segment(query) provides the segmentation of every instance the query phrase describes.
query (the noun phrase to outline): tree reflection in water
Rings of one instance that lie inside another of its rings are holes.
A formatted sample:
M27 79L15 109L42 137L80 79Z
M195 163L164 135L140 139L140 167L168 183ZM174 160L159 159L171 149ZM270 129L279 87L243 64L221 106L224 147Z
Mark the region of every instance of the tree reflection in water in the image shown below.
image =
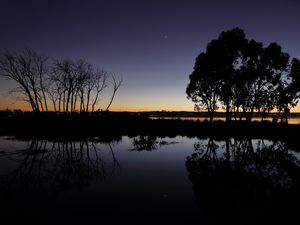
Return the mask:
M267 223L271 221L280 221L285 222L296 217L297 205L299 202L299 186L300 176L299 161L293 152L288 149L284 143L280 142L273 142L262 140L243 140L231 139L221 142L217 142L212 139L206 140L200 140L194 144L195 153L188 157L186 161L186 166L189 173L189 178L193 184L194 191L196 195L196 201L199 206L206 210L208 219L212 224L216 223L247 224L256 224Z
M88 138L83 140L51 141L36 139L32 139L28 148L4 154L4 156L16 162L18 166L10 173L1 176L1 189L1 193L6 193L6 197L16 195L21 192L57 193L68 189L77 188L82 188L89 185L91 181L104 179L113 175L120 166L115 156L113 149L113 145L114 141L108 140L101 140Z
M151 151L159 149L163 146L167 145L176 144L178 143L175 141L167 142L169 141L162 140L158 140L158 138L157 136L145 135L139 135L135 137L134 137L132 141L133 149L130 149L130 151Z

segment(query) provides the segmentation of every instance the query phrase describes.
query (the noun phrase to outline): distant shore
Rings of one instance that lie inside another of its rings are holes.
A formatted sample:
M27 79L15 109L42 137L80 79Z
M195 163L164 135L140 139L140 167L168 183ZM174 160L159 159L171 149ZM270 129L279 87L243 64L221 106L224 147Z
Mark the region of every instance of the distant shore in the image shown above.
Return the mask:
M209 114L206 112L184 111L168 111L162 110L160 111L113 111L109 112L109 114L118 115L132 115L157 118L164 118L168 117L172 118L183 117L198 117L209 118ZM17 109L15 110L0 110L0 117L18 115L28 115L33 113L30 111L24 111ZM226 114L225 112L215 112L214 115L215 118L223 118L227 115ZM290 113L289 114L289 118L300 118L300 112L292 112ZM276 116L280 116L280 114L275 112L271 113L267 113L263 116L270 118ZM44 113L44 114L49 115L59 115L64 114L63 112L59 113L60 112L50 112L52 111ZM243 115L243 113L241 112L233 112L235 113L231 113L232 117L238 117ZM262 114L258 112L254 112L253 115L254 118L261 118ZM107 112L103 111L97 111L93 114L98 115L104 114Z
M1 125L0 130L0 135L13 135L39 137L64 137L68 136L72 137L77 136L85 137L96 136L103 136L126 135L130 136L141 135L145 135L166 136L173 137L177 135L193 137L201 137L228 138L233 137L240 138L258 138L282 140L297 140L300 132L300 125L296 124L274 123L269 121L259 122L231 121L227 122L221 121L215 121L211 123L207 121L198 121L174 119L170 120L162 119L149 119L146 115L127 113L104 113L100 115L82 115L78 114L72 115L60 114L35 115L31 113L27 114L23 114L10 116L1 116L0 121Z

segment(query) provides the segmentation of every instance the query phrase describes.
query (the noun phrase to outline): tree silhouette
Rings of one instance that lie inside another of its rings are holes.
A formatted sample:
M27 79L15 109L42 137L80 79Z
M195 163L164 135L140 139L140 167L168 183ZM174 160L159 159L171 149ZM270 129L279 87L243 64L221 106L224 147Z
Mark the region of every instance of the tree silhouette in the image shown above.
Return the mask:
M214 116L214 112L218 109L217 101L219 98L219 94L220 82L218 78L218 74L213 72L211 64L210 66L210 61L206 55L206 54L202 53L197 57L196 62L193 73L190 76L190 82L187 87L186 92L188 96L192 101L196 103L196 107L198 110L204 109L208 111L210 117L210 121L212 121Z
M270 112L274 107L276 96L275 92L280 83L281 78L287 69L289 60L289 55L282 52L281 48L277 43L272 43L264 49L262 44L251 40L248 44L245 53L243 62L239 71L238 83L237 88L238 89L236 98L238 103L237 107L241 106L243 112L246 120L251 121L255 109L265 115L266 112Z
M23 97L25 101L29 102L33 112L47 111L48 109L47 99L45 95L46 87L45 77L48 71L47 61L48 61L47 57L41 56L31 50L27 49L19 54L6 50L0 58L0 75L7 77L13 80L17 83L17 88L13 91L19 93Z
M226 114L226 121L231 120L230 112L232 111L233 107L236 77L237 77L239 67L242 61L243 53L243 49L247 43L244 31L239 28L234 28L234 29L227 31L221 33L217 41L217 49L210 53L210 48L208 48L208 54L212 54L211 59L217 61L217 72L222 85L221 85L219 90L220 94L220 100L225 108Z
M290 109L296 106L299 100L300 90L300 62L299 60L294 58L291 63L290 69L286 79L281 81L276 91L276 95L275 108L276 106L278 112L282 114L284 119L287 124L288 120L288 115L290 111Z
M123 78L121 78L123 77L117 78L115 74L112 73L110 74L112 87L113 89L113 93L111 97L108 105L106 109L106 111L108 111L115 97L115 95L120 87L123 81Z
M118 78L115 73L110 73L101 69L96 68L84 60L48 60L48 57L40 56L36 52L27 49L19 54L6 50L0 58L0 75L13 80L17 83L17 87L14 91L23 96L24 100L30 103L33 112L48 112L51 108L56 112L74 113L75 112L94 112L104 90L110 85L112 90L112 94L106 108L107 112L114 100L116 94L122 83L122 78Z
M90 112L90 106L93 112L98 101L100 93L107 87L107 72L99 69L95 70L93 66L83 60L80 60L76 62L71 60L64 60L60 61L55 61L52 67L52 73L50 77L52 84L49 95L53 103L53 107L60 112L75 112L77 108L81 112Z
M299 98L299 72L300 74L299 60L295 59L290 60L289 54L283 52L281 46L276 43L271 43L265 48L262 43L247 39L243 30L236 28L231 30L222 32L217 39L213 40L207 45L206 52L202 53L197 57L192 74L189 76L190 80L186 90L187 95L189 99L196 103L196 109L201 108L207 110L210 116L211 122L215 111L220 104L226 111L226 121L231 119L232 112L241 113L247 121L251 121L254 111L260 112L263 118L267 113L275 109L287 113L289 109L295 106Z
M242 29L236 28L235 29L221 33L217 40L213 40L207 45L206 52L201 54L197 57L193 72L190 76L190 83L189 83L186 91L189 98L196 103L199 103L207 109L210 115L210 121L212 121L214 111L218 108L217 103L218 101L222 102L225 107L226 113L226 120L231 119L229 114L232 104L233 98L234 84L236 73L236 67L240 61L242 49L246 42L245 35Z

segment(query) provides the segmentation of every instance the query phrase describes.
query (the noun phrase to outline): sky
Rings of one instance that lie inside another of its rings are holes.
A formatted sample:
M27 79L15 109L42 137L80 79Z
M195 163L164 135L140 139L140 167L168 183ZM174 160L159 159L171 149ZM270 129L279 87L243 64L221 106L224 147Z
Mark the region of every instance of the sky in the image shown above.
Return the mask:
M280 44L285 52L289 53L292 57L300 58L300 3L296 0L276 0L268 1L260 0L238 1L210 0L206 1L194 0L90 0L75 1L50 0L0 0L0 53L5 49L21 51L25 48L30 48L41 54L58 59L84 59L96 66L105 70L113 72L123 77L123 83L110 109L118 111L145 111L149 110L192 111L195 105L186 98L185 90L189 81L188 76L192 72L196 56L205 50L207 43L218 36L223 31L238 27L245 31L247 38L262 42L266 45L272 42L276 42ZM19 101L8 92L14 87L14 83L0 76L0 109L26 108L26 104ZM107 103L104 99L101 103L104 109Z

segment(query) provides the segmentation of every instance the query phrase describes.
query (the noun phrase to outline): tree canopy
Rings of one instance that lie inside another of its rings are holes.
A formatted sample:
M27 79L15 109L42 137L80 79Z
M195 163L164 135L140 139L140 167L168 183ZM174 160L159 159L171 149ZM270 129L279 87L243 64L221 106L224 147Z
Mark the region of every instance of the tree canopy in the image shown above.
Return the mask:
M226 121L230 120L233 116L251 121L254 111L260 112L263 118L267 113L276 110L283 115L286 121L291 108L296 106L299 100L300 86L300 63L298 59L290 57L288 53L283 52L281 46L276 43L271 43L266 47L260 42L247 39L243 30L239 28L234 29L222 32L217 39L215 39L208 43L205 52L200 53L196 59L193 72L189 77L190 81L186 88L187 97L195 103L195 109L200 110L206 110L210 116L210 121L212 121L214 116L214 112L221 107L226 111Z

